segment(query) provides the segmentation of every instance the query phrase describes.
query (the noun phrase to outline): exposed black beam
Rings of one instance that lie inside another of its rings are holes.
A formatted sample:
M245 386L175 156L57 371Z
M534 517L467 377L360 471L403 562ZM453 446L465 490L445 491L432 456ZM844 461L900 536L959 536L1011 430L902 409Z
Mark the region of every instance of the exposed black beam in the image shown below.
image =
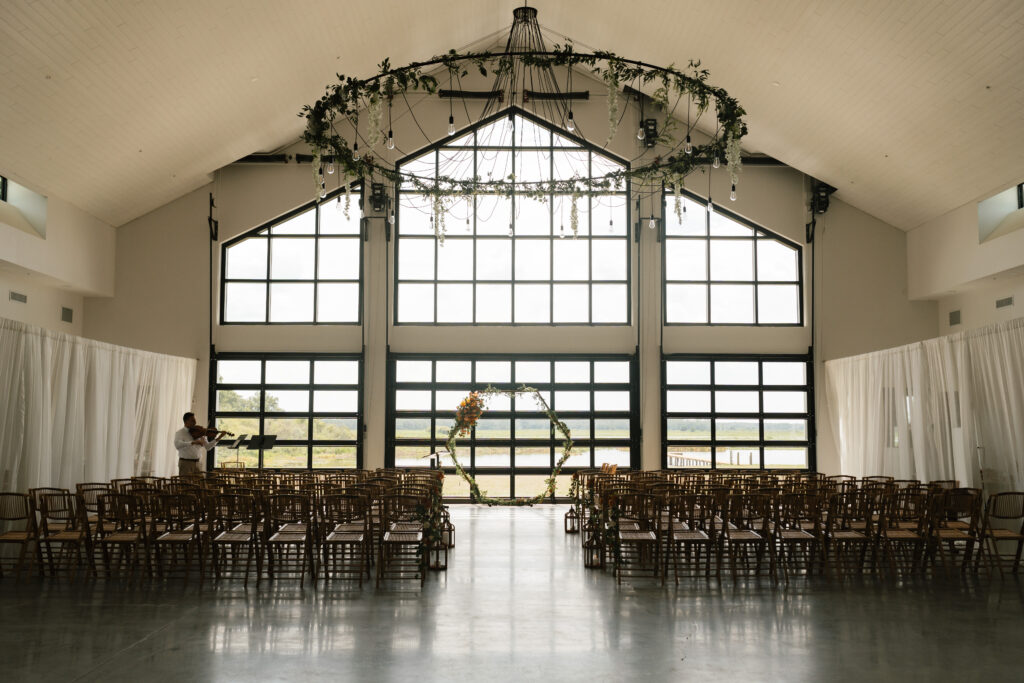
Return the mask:
M545 100L561 100L565 101L572 100L589 100L590 91L576 91L563 93L559 92L545 92L529 90L525 90L523 94L526 99Z

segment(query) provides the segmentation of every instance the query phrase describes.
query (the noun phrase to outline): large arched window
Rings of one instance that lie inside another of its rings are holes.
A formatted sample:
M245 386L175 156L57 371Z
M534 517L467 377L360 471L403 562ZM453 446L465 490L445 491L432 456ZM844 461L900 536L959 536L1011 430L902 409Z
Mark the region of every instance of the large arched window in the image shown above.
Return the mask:
M431 199L406 187L399 188L396 269L396 323L423 324L629 324L629 283L630 275L628 185L616 192L592 192L584 186L577 201L578 236L571 235L572 196L548 195L541 199L519 196L480 195L456 199L445 215L447 236L443 246L435 236ZM552 129L525 113L505 113L474 130L445 141L400 163L400 170L425 178L436 174L464 178L505 178L511 175L523 182L602 176L624 164Z
M665 283L665 320L666 324L793 326L802 325L802 274L801 251L799 246L718 207L709 211L706 200L687 195L679 199L678 211L674 196L668 194L664 205L665 235L663 252Z
M360 323L361 301L360 287L361 259L360 210L357 195L352 197L346 217L346 199L342 193L321 202L309 204L225 243L222 254L221 322L225 324L356 324Z

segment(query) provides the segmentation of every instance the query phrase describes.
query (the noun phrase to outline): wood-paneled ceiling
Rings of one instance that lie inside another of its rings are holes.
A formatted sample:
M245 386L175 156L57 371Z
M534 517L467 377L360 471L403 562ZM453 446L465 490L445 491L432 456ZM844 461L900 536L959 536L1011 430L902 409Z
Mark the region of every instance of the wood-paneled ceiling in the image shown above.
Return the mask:
M60 196L112 225L120 225L202 185L212 172L247 154L278 149L301 135L300 107L318 97L336 72L370 76L383 56L402 64L505 33L518 0L377 1L367 2L252 0L7 0L0 23L0 173L43 193ZM767 154L838 188L841 199L904 230L1024 179L1024 3L1019 0L738 0L731 2L572 0L534 0L542 25L552 37L570 36L579 46L606 49L650 62L683 64L696 57L712 72L712 82L734 93L748 109L748 150Z

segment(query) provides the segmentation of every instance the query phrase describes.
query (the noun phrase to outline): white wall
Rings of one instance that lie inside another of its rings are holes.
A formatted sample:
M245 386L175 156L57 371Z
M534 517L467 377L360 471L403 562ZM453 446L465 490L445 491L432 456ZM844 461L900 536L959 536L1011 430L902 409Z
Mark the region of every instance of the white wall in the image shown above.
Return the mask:
M83 330L84 304L82 295L29 271L18 271L11 267L0 268L0 317L6 318L56 331L82 336ZM61 307L71 308L73 312L73 322L69 324L61 321ZM19 303L11 300L8 293L12 290L28 296L28 303Z
M942 298L938 302L938 320L939 334L943 335L980 327L990 324L1010 320L1024 316L1024 274L1011 274L988 279L963 292ZM961 324L953 326L949 326L949 312L959 309L961 316ZM1015 305L998 309L995 305L996 300L1012 296Z

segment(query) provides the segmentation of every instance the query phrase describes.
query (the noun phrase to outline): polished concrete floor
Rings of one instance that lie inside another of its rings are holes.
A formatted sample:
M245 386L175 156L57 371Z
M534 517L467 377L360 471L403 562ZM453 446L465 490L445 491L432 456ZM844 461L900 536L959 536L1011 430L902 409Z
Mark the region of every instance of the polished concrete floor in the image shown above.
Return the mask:
M0 681L279 681L510 681L514 680L581 681L679 680L806 681L855 680L1003 681L1024 679L1024 579L935 580L907 585L872 580L844 586L802 579L774 589L767 581L740 583L695 580L664 588L649 579L637 579L618 587L610 574L583 569L578 538L562 532L562 507L501 509L453 505L457 544L447 573L432 573L424 585L397 585L382 589L334 585L301 589L292 580L245 590L234 582L216 586L153 585L126 590L99 580L73 585L35 580L0 580Z

